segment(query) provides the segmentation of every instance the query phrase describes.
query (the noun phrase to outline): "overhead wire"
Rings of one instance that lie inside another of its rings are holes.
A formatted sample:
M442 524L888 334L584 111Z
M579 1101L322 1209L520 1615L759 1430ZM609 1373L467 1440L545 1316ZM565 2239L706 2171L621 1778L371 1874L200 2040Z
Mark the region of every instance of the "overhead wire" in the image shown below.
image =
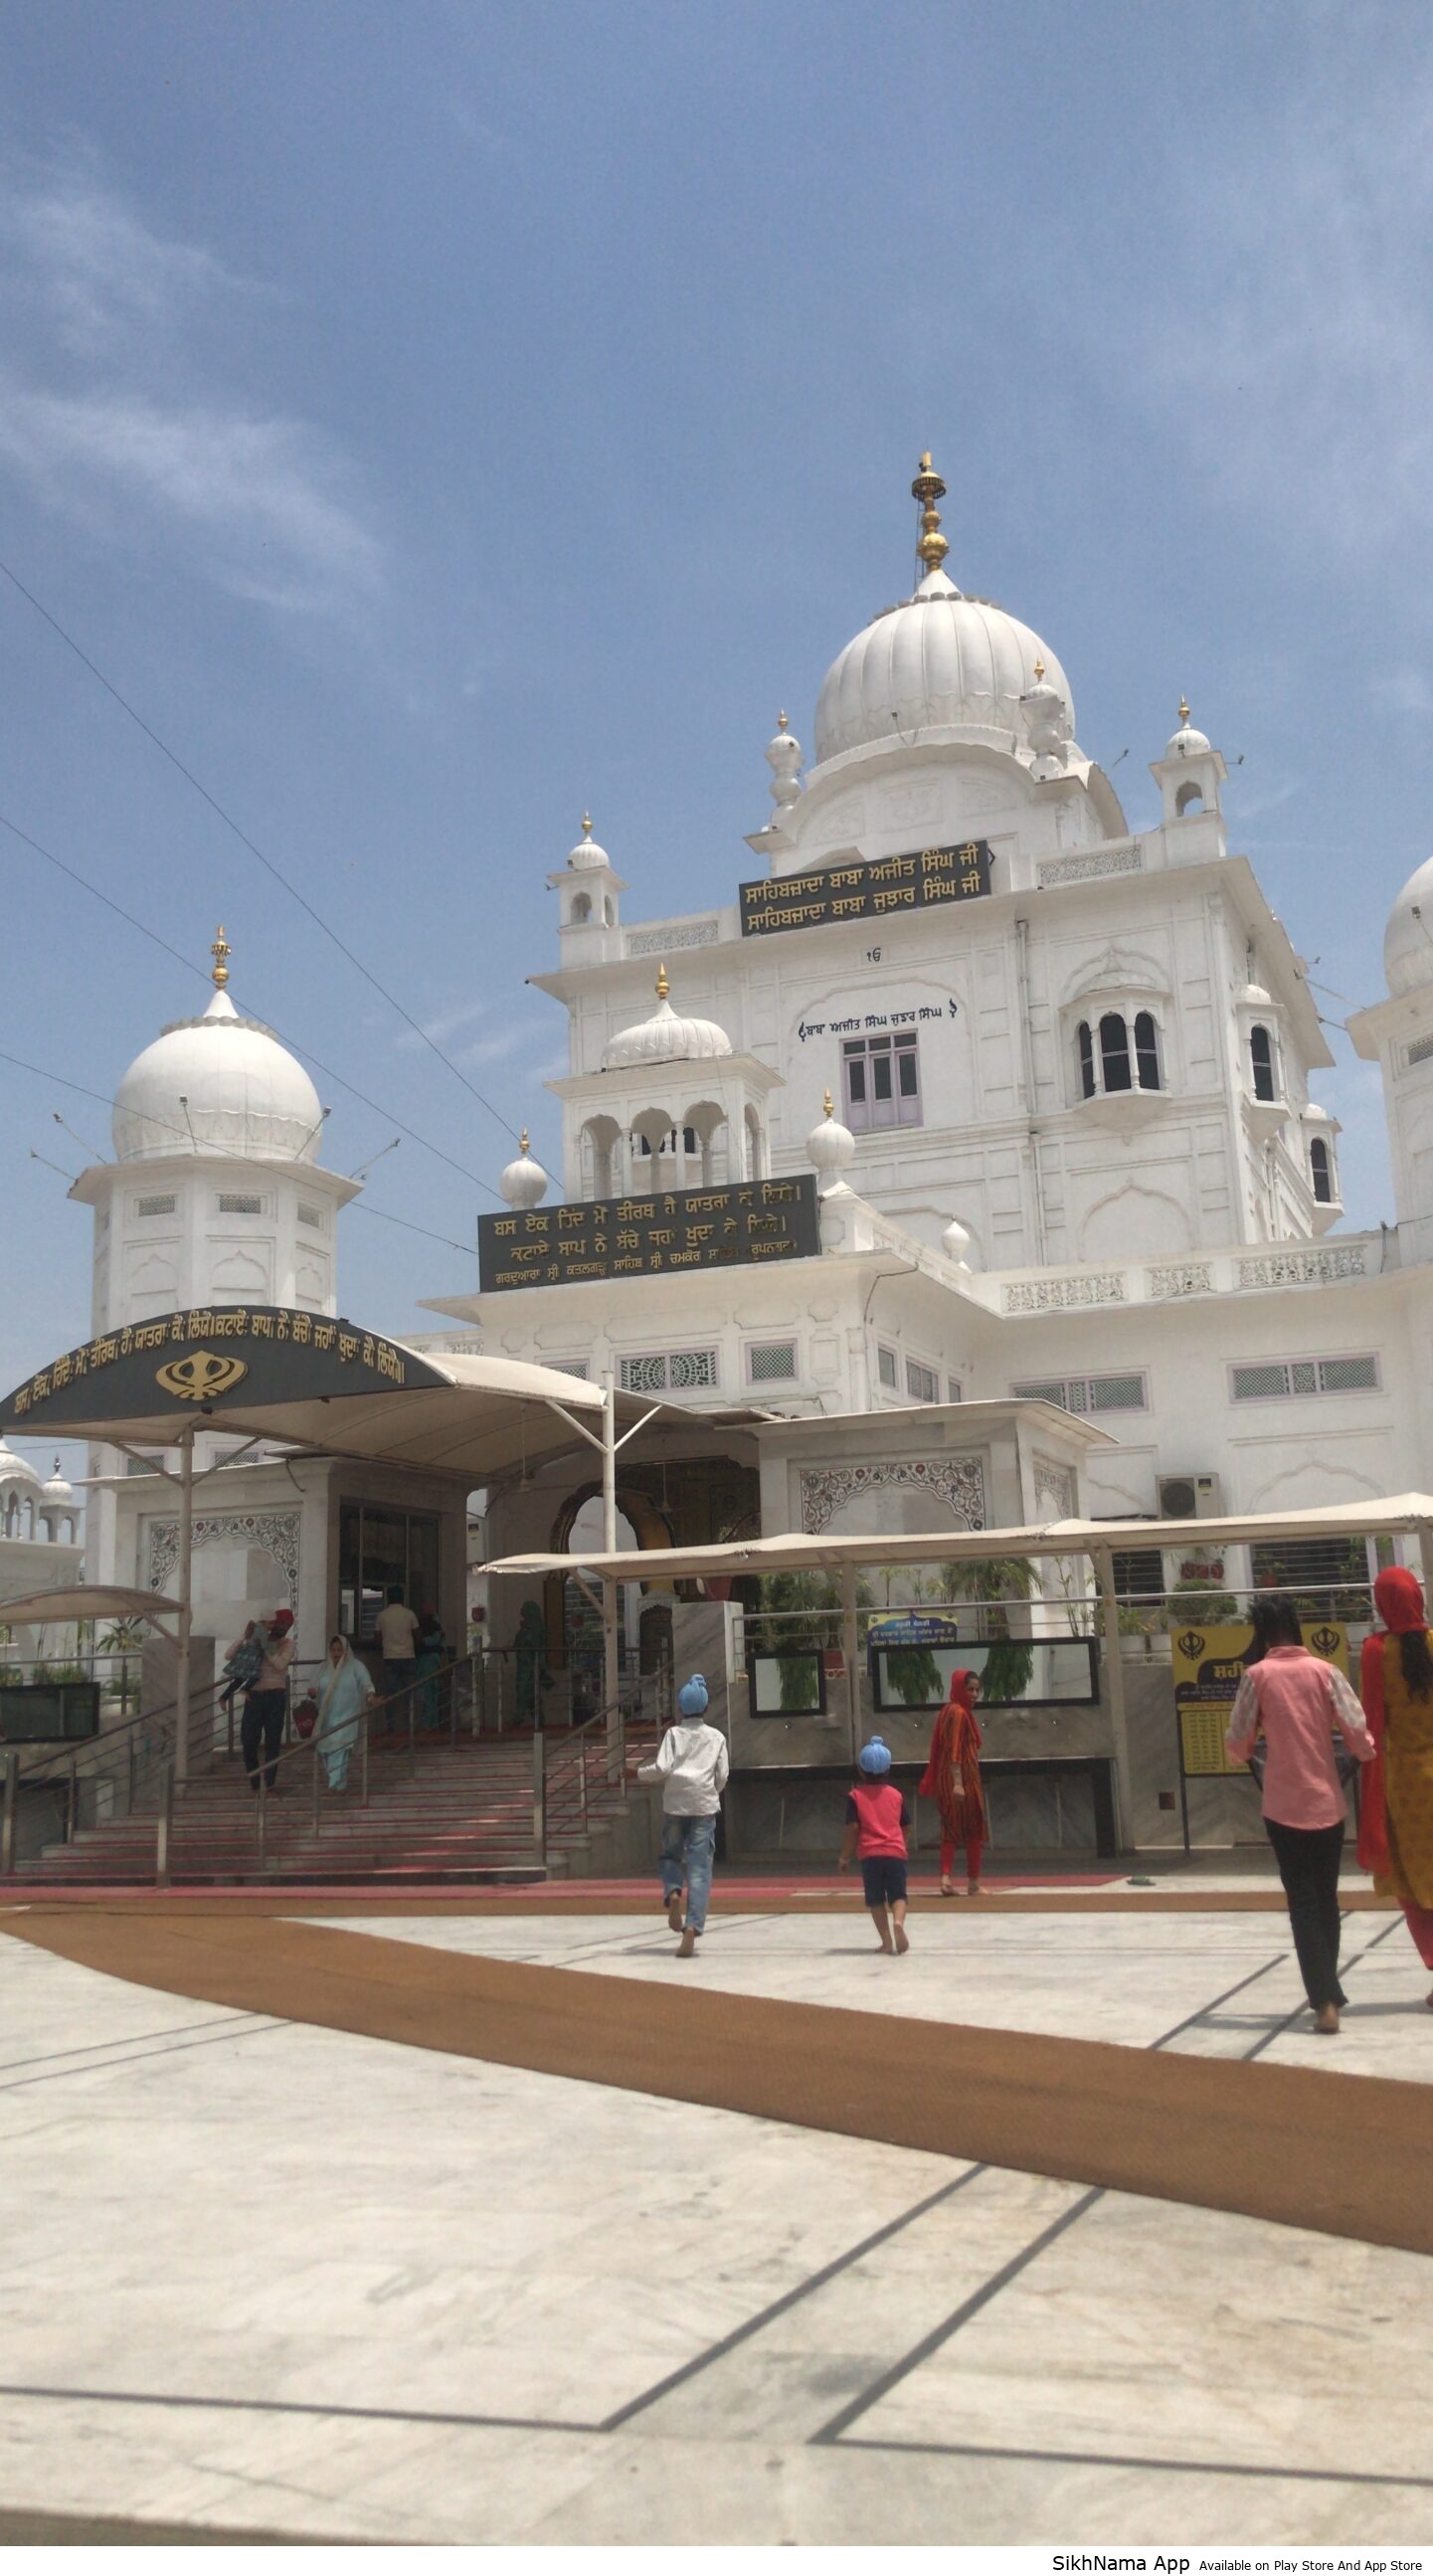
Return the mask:
M120 1106L116 1100L0 1048L0 1061L113 1110ZM401 1227L472 1257L476 1248L392 1213L355 1201L355 1212ZM192 1127L184 1128L148 1109L143 1113L148 1123L165 1128L188 1145L193 1137ZM202 1151L206 1158L233 1160L250 1164L255 1158L221 1144L204 1144ZM30 1156L73 1183L73 1177L30 1148Z
M0 811L0 826L191 973L209 982L207 971L182 954L171 942ZM274 1033L283 1043L387 1123L391 1119L406 1137L498 1201L502 1193L466 1166L414 1130L315 1055L307 1045L274 1026Z
M2 558L0 571L16 590L257 861L290 896L357 971L504 1130L516 1140L519 1131L454 1062L432 1036L347 944L285 873L267 855L74 638Z

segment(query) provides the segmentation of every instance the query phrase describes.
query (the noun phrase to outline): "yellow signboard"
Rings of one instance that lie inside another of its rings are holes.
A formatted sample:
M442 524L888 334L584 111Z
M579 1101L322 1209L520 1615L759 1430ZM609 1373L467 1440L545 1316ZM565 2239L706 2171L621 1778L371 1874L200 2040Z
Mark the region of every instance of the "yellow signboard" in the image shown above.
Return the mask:
M1182 1766L1185 1778L1219 1777L1246 1773L1247 1764L1230 1760L1223 1747L1233 1701L1253 1650L1253 1630L1249 1623L1209 1625L1191 1621L1176 1632L1171 1641L1175 1699L1179 1725ZM1320 1620L1305 1627L1304 1642L1310 1650L1348 1676L1348 1641L1345 1623Z

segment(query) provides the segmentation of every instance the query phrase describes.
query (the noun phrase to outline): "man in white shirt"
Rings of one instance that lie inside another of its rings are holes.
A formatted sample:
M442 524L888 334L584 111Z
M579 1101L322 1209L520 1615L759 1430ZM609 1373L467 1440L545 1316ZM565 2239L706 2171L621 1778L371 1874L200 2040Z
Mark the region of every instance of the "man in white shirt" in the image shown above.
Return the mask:
M721 1793L729 1774L729 1750L720 1730L704 1722L710 1698L703 1676L692 1675L679 1693L678 1714L664 1736L654 1761L639 1768L639 1780L662 1783L664 1815L661 1855L663 1891L670 1928L681 1933L678 1956L690 1959L705 1925L710 1892ZM687 1892L685 1915L681 1901L684 1882Z
M378 1614L377 1629L385 1667L385 1693L391 1696L414 1682L416 1674L416 1645L419 1623L415 1612L404 1603L402 1586L389 1586L385 1608ZM387 1714L389 1725L396 1731L406 1731L409 1704L401 1702Z

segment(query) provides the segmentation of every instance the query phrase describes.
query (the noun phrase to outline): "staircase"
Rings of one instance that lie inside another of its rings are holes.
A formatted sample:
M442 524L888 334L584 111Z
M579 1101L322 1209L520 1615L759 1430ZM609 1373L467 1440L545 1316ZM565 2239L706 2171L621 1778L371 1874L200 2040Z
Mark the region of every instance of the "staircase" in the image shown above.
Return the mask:
M306 1756L284 1758L280 1792L265 1795L261 1849L256 1797L237 1757L220 1758L175 1795L168 1844L168 1880L189 1885L515 1883L586 1871L655 1739L655 1729L628 1732L624 1780L609 1779L605 1736L599 1725L579 1735L545 1738L546 1832L541 1850L535 1824L535 1743L530 1735L420 1742L416 1755L375 1747L370 1755L368 1803L362 1803L355 1762L346 1792L321 1791L315 1831L312 1764ZM155 1885L160 1808L153 1790L122 1817L80 1829L70 1840L52 1842L0 1886Z

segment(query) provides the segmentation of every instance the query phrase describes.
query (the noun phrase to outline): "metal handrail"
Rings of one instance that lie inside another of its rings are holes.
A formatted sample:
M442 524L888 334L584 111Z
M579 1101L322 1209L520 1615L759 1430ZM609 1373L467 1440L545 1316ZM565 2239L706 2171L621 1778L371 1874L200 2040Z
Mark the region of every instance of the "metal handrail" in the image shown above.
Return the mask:
M41 1778L56 1764L62 1766L90 1755L108 1754L136 1737L142 1728L172 1722L177 1716L177 1699L141 1712L113 1727L100 1729L95 1735L61 1744L26 1767L24 1777L26 1786ZM191 1698L190 1721L202 1717L209 1703L201 1694ZM221 1691L216 1683L210 1697L216 1701Z
M470 1674L469 1733L475 1742L481 1733L482 1710L475 1655L464 1654L394 1691L370 1699L351 1722L354 1735L349 1758L359 1757L360 1806L370 1804L370 1755L375 1735L388 1731L378 1721L405 1701L409 1777L417 1775L419 1738L429 1731L416 1725L416 1696L435 1686L448 1685L449 1714L445 1727L431 1732L445 1734L450 1746L456 1746L459 1733L458 1677L466 1667ZM310 1764L311 1821L314 1835L320 1834L323 1787L321 1764L331 1740L316 1732L281 1749L271 1764L261 1759L256 1766L258 1789L255 1805L255 1827L260 1869L267 1867L269 1773L294 1768L306 1757Z
M597 1741L599 1728L608 1739L607 1789L615 1788L625 1806L627 1798L627 1732L629 1720L627 1697L622 1695L611 1707L598 1710L564 1737L560 1750L549 1755L543 1729L534 1734L534 1841L538 1860L546 1865L551 1824L565 1785L575 1780L575 1807L584 1835L589 1819L590 1798L587 1756L591 1743Z

